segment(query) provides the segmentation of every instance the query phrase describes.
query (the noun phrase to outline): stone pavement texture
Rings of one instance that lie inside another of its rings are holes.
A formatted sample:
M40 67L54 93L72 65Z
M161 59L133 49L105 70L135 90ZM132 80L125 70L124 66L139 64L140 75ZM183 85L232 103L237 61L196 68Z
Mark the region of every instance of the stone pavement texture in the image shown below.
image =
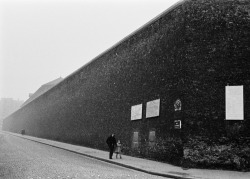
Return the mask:
M167 177L171 178L192 179L199 179L197 178L204 179L250 179L250 172L241 172L233 171L219 170L197 169L190 169L186 170L179 167L164 163L154 161L145 159L139 158L123 155L123 159L116 159L114 156L112 160L108 159L109 153L105 151L84 147L55 141L24 135L9 132L5 132L5 133L23 138L48 145L66 150L79 154L100 160L111 163L121 166L140 171L159 176Z

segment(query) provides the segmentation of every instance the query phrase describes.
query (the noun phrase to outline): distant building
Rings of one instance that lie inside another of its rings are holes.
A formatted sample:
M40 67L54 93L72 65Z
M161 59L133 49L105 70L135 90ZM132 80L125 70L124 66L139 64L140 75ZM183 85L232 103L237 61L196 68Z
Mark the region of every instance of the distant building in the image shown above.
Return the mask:
M64 78L60 77L43 85L34 93L29 93L29 100L28 98L25 102L21 100L15 100L11 98L1 98L0 103L0 130L2 127L2 123L3 119L12 113L29 103L46 92L57 84L63 80L63 79Z
M1 98L0 101L0 130L2 127L2 119L6 117L20 108L20 107L23 102L24 101L19 100L15 100L11 98Z
M64 78L60 77L43 85L34 93L29 93L29 99L28 99L20 106L22 107L29 103L46 92L53 87L63 80L63 79Z

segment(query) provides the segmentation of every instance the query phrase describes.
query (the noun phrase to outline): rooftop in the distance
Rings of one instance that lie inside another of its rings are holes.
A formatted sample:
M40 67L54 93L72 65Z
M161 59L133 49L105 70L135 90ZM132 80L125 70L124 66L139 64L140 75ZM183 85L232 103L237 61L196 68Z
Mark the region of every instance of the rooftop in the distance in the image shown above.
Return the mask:
M56 85L64 79L61 77L60 77L43 85L33 94L30 97L30 98L25 101L21 106L22 107L29 103L46 92Z

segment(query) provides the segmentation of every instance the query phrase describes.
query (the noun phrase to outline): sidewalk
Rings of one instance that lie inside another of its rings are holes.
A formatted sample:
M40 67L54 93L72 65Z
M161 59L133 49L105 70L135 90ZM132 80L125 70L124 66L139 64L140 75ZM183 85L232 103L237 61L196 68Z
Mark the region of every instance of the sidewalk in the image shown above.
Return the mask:
M128 168L148 173L154 175L172 178L185 179L195 179L199 178L206 179L250 179L250 172L241 172L231 171L219 170L197 169L192 169L184 170L180 167L178 167L168 164L139 158L123 155L123 159L115 159L114 156L112 160L108 159L108 152L100 150L79 146L45 139L24 135L3 131L4 133L17 136L18 137L26 138L26 139L41 143L59 148L83 155L100 160L118 165Z

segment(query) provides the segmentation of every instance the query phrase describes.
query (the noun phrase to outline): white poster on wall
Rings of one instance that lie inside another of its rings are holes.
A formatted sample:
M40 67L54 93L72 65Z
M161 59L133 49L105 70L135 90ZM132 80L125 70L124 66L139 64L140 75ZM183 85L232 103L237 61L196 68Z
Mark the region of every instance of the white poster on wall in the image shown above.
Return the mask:
M140 105L135 105L131 107L131 120L137 120L142 118L142 104L138 104Z
M244 120L244 107L243 86L226 86L226 106L226 120Z
M159 116L160 108L160 99L156 99L158 100L155 100L147 102L146 111L146 118L154 117Z

